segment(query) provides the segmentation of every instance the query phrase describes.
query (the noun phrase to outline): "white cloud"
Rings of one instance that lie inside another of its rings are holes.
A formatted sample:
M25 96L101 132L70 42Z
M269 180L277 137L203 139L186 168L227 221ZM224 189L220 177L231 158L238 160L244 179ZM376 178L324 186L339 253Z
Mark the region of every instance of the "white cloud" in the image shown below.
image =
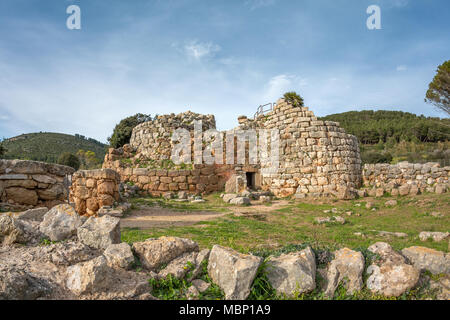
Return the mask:
M294 75L281 74L271 78L267 84L265 89L265 93L263 96L265 100L273 102L282 96L285 92L292 91L299 91L300 87L303 87L307 85L307 80Z
M276 0L247 0L245 3L245 5L249 6L251 10L254 10L259 8L264 7L270 6L275 4Z
M402 72L400 71L405 71L407 70L407 66L403 65L400 65L396 67L396 71Z
M409 0L383 0L381 3L382 7L395 8L401 8L405 7L409 4Z
M187 55L192 58L196 60L201 60L201 59L213 56L215 53L221 50L220 46L211 42L198 42L197 40L193 40L188 43L184 46L184 50Z
M392 0L392 5L396 7L404 7L408 5L409 1L410 0Z

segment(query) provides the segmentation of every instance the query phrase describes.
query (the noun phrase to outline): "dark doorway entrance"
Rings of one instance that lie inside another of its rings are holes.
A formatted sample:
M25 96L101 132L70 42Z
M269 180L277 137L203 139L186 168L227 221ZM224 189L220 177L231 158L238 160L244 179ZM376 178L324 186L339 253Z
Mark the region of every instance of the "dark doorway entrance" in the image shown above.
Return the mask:
M252 190L255 190L255 173L253 172L246 172L247 187Z

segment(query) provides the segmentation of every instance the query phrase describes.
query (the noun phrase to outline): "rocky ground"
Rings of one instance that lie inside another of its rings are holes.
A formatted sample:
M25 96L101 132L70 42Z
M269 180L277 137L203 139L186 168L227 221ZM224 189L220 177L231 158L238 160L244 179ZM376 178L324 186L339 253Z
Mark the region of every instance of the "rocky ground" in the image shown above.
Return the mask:
M216 226L216 234L211 234L207 228L203 228L210 238L207 247L183 236L149 236L131 241L127 236L127 229L121 230L121 219L107 214L97 217L86 218L78 215L70 205L62 204L49 210L40 208L18 213L0 214L0 299L245 299L384 299L388 297L406 299L450 299L450 255L444 251L426 247L428 243L448 241L448 234L435 231L421 232L417 239L425 245L409 245L396 249L384 241L375 241L355 235L371 244L361 249L345 247L324 249L305 242L279 246L269 249L239 251L226 245L227 240L214 242L215 237L221 235L221 225ZM323 231L346 227L359 211L366 215L374 208L381 208L375 200L371 206L368 202L351 213L338 206L327 209L321 208L320 215L331 220L314 224ZM231 207L233 219L224 220L233 227L235 236L246 237L237 227L236 221L249 221L258 228L267 223L272 226L274 223L249 216L250 206ZM410 235L405 232L406 236L390 234L377 236L387 240L406 241ZM392 208L400 205L389 199L383 199L384 206ZM278 215L287 210L285 206L277 207ZM446 225L445 213L443 217L433 217ZM256 206L270 207L268 203L257 202ZM192 203L197 208L208 204L203 203ZM165 234L172 234L174 229L165 229ZM266 209L265 215L273 214ZM263 231L268 238L271 234Z

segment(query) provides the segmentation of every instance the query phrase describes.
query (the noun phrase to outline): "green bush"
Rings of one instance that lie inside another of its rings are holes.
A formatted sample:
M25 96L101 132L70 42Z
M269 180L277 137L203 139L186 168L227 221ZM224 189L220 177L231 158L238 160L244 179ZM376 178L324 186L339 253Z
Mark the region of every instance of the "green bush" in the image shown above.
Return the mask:
M65 165L73 168L77 171L80 167L80 161L77 156L71 153L67 152L65 152L60 155L58 159L58 164Z
M295 92L286 92L283 97L286 101L296 107L302 107L304 106L304 102L302 97Z
M115 127L112 136L108 138L111 147L115 148L119 148L124 145L129 143L132 133L133 128L142 123L151 120L150 115L147 115L138 113L138 114L126 118L120 121Z
M391 154L386 152L380 152L371 151L367 152L363 152L361 155L361 159L363 164L385 163L389 163L391 162L393 158Z
M0 142L0 156L3 156L6 152L7 151L5 147L4 147L2 142Z

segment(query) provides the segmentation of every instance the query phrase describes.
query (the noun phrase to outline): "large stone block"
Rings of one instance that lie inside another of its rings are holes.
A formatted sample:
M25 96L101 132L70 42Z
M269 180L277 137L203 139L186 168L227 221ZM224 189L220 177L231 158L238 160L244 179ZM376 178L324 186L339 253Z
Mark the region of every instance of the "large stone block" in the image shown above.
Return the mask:
M28 205L37 205L38 201L38 196L36 191L35 190L31 190L18 187L13 187L11 188L7 188L6 191L6 196L8 200L12 200L16 203Z
M215 244L210 253L208 268L208 273L213 281L215 283L224 291L226 300L243 300L247 298L250 293L250 289L259 267L262 262L262 258L251 255L247 255L239 253L231 249L216 245Z
M100 249L105 249L111 245L120 243L120 239L121 235L120 230L120 219L106 215L99 218L91 217L81 226L77 230L78 239L83 243L88 246L93 248Z

